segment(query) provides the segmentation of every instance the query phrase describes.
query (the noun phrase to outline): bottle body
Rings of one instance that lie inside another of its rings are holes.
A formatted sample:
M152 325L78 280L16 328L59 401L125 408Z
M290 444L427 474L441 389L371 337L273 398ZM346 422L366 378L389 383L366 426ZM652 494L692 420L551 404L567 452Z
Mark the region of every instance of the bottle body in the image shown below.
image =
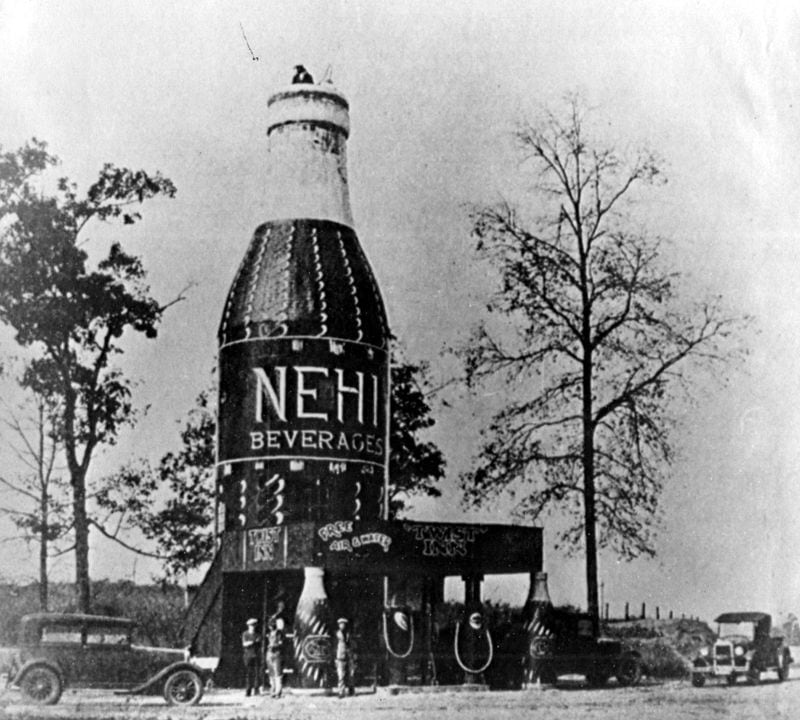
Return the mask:
M305 688L325 688L328 684L328 674L333 658L332 626L328 600L324 585L324 572L322 568L308 566L304 571L304 584L297 605L294 621L294 638L293 643L296 673L298 673L298 686Z

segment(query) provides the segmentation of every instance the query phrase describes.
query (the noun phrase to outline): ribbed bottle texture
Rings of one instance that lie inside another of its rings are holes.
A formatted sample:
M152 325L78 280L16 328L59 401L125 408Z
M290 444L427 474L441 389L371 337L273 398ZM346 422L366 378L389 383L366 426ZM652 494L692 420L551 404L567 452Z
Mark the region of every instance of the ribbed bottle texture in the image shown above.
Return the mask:
M294 622L294 648L295 668L298 675L298 686L305 688L322 688L327 686L329 669L333 660L333 644L331 632L331 621L327 595L324 586L324 572L322 568L308 566L304 571L304 584L297 604Z

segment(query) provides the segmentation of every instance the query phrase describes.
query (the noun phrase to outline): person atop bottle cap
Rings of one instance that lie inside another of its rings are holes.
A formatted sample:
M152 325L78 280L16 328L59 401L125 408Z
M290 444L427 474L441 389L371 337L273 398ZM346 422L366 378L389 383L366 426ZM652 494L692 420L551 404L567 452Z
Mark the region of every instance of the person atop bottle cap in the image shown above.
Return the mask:
M295 69L295 74L292 80L292 84L313 84L313 79L311 75L305 68L303 65L297 65L293 68Z

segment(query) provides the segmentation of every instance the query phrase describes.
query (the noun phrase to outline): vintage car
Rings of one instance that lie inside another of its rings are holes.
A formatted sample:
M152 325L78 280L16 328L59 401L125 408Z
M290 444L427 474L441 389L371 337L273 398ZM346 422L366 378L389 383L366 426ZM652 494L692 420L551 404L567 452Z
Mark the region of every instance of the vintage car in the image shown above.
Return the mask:
M161 693L170 705L192 705L199 702L211 673L211 668L202 667L192 660L188 650L169 649L139 646L132 643L135 624L130 619L80 614L38 613L24 616L21 621L19 644L12 652L8 674L8 683L19 688L26 701L39 704L55 704L65 688L113 688L129 693Z
M736 612L723 614L716 618L718 638L711 647L702 648L693 662L692 673L692 684L696 687L702 687L709 678L724 678L731 686L742 676L755 685L760 681L762 672L776 672L778 680L782 681L788 678L790 664L794 661L782 637L771 636L771 615L760 612Z
M530 644L528 662L530 668L529 677L539 679L542 683L554 684L561 675L583 675L590 686L601 687L613 676L621 686L636 685L640 680L643 672L641 656L638 652L628 649L619 641L611 638L597 637L591 615L555 609L550 609L547 620L548 634L534 639Z

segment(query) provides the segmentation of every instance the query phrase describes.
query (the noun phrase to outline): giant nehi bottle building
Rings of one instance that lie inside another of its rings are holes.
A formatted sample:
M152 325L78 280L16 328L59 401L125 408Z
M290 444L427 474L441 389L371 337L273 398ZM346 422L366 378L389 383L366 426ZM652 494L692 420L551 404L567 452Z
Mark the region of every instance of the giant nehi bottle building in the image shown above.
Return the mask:
M336 617L348 617L360 649L357 681L425 683L435 681L439 634L436 617L446 575L464 579L464 601L473 620L481 610L480 586L484 573L537 572L542 569L541 529L511 526L420 522L388 518L390 383L389 327L379 287L355 228L348 190L346 151L350 130L348 101L332 84L296 83L277 90L267 99L267 143L259 162L267 163L268 181L263 215L235 275L223 309L219 330L219 404L217 481L220 524L218 553L187 612L183 634L199 654L220 656L216 682L235 687L243 681L240 638L246 619L281 616L292 641L287 664L289 685L323 689L336 680L331 668ZM460 681L475 681L486 660L480 638L467 641L458 663L465 668Z

